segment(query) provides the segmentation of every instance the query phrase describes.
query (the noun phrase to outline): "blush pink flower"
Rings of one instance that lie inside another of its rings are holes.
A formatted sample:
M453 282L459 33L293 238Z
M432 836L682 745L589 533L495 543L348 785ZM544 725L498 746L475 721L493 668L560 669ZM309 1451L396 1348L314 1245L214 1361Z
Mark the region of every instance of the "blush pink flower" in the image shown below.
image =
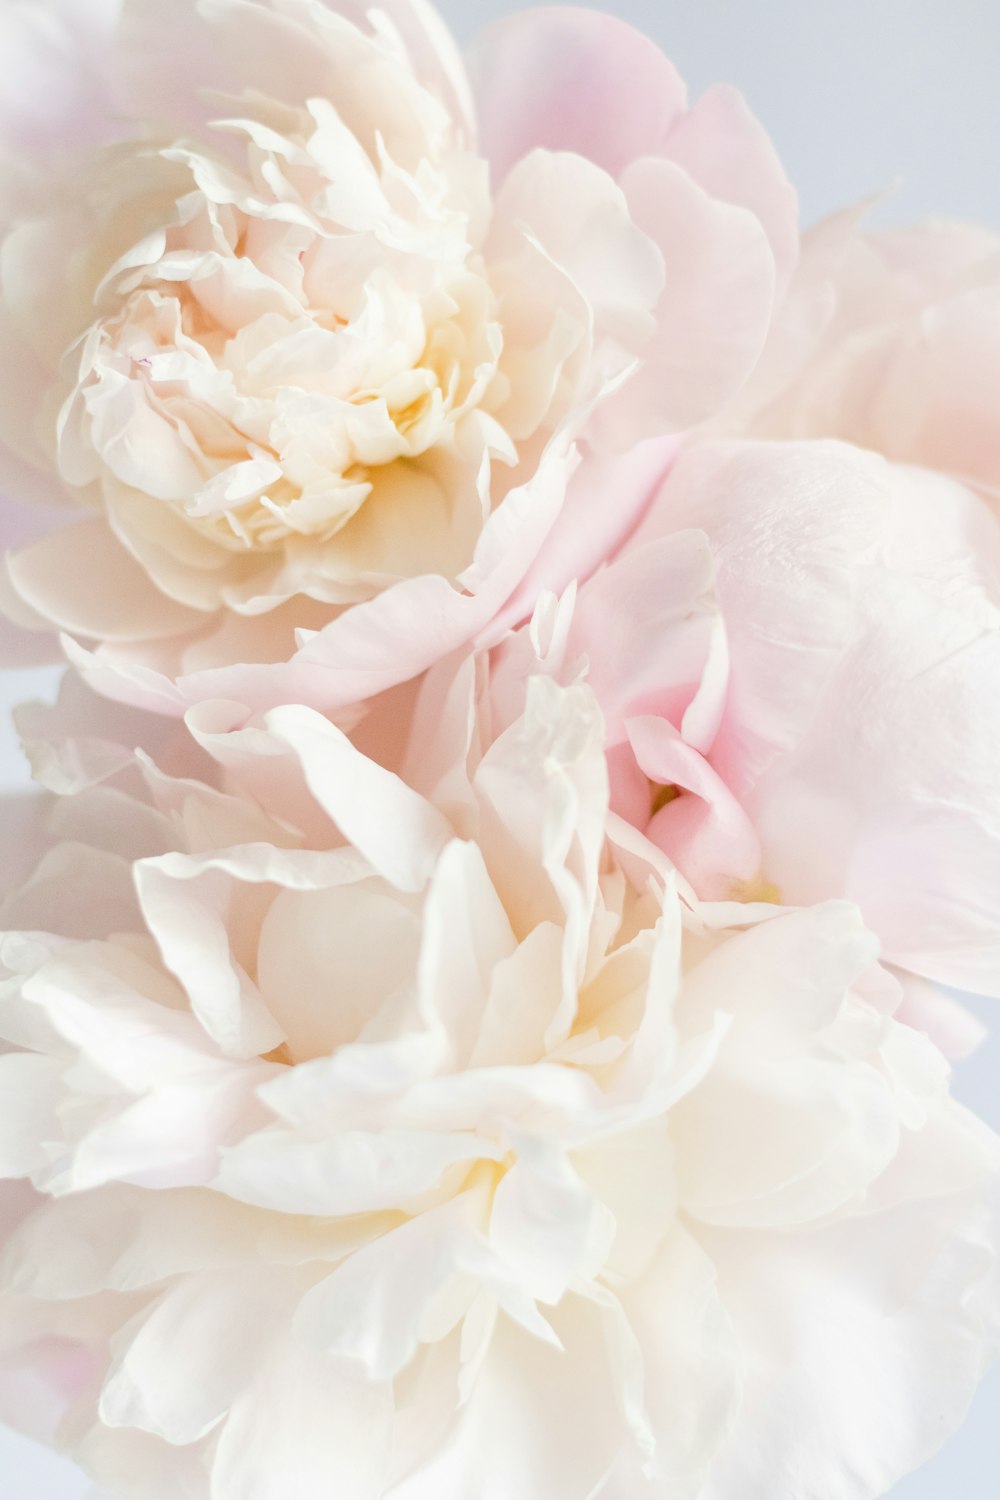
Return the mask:
M629 27L575 11L534 13L504 27L481 50L474 90L445 27L423 2L396 0L380 9L314 0L124 0L111 47L92 86L53 106L109 140L56 173L37 95L15 121L21 153L2 257L2 436L13 454L8 487L13 498L67 503L84 517L9 559L4 595L21 627L56 625L88 644L75 657L108 692L164 709L224 693L258 707L293 699L331 711L413 675L486 628L532 571L530 589L585 574L626 536L675 450L665 436L710 418L751 374L797 254L794 198L764 134L735 93L713 90L691 110L671 64ZM53 60L52 35L89 36L109 15L66 0L39 0L34 31L18 9L12 31L40 77ZM595 478L574 481L576 443L619 452L645 440L612 496ZM597 100L597 112L564 109L571 90Z
M301 705L249 716L235 705L203 703L189 713L191 775L169 776L143 754L104 776L68 727L60 764L89 771L59 801L54 841L36 876L6 902L0 950L0 1176L29 1179L42 1202L21 1193L0 1264L0 1369L34 1397L27 1413L0 1379L0 1413L70 1450L97 1481L125 1500L405 1500L517 1494L528 1500L742 1500L756 1492L797 1500L807 1491L870 1500L931 1451L962 1417L994 1342L996 1237L987 1199L999 1160L996 1140L948 1096L947 1066L931 1042L890 1017L893 991L856 909L841 901L798 910L698 902L655 846L609 810L603 724L593 691L537 672L495 704L483 656L439 665L416 690L396 774L367 756L353 737ZM539 647L554 648L540 615Z
M940 473L896 466L843 444L743 443L694 445L679 459L624 555L589 580L551 626L551 671L572 678L583 662L606 719L614 806L667 853L704 898L805 903L843 896L859 904L888 961L909 973L972 991L1000 994L1000 807L994 750L1000 730L1000 526L980 496ZM496 673L501 696L536 650L525 633L499 649Z
M730 433L737 427L763 437L794 438L837 437L879 452L896 461L941 470L995 498L1000 490L1000 451L995 410L1000 381L1000 236L980 227L940 222L880 233L862 233L858 226L859 210L838 215L804 235L802 260L758 371L723 420Z

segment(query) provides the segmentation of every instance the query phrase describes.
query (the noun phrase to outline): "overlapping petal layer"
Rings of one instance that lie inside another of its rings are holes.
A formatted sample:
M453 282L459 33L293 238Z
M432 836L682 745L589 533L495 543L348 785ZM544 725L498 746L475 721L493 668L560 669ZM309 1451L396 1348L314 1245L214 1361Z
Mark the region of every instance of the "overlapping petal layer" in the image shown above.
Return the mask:
M704 897L810 902L840 896L858 902L892 964L946 984L990 994L1000 993L1000 950L996 917L1000 877L994 718L1000 662L1000 532L991 509L975 492L933 471L894 466L844 444L695 444L679 460L624 554L582 588L575 606L565 604L564 646L552 669L565 678L583 663L606 716L615 806L670 854ZM528 636L499 648L501 678L515 676Z
M616 484L594 514L586 479L575 492L573 441L622 450L708 419L743 384L759 355L797 244L794 197L762 131L737 98L711 96L690 112L659 97L671 64L628 28L617 27L618 42L650 59L638 108L671 115L670 132L637 130L635 149L612 159L588 138L556 139L496 117L495 100L508 91L509 47L496 50L494 83L482 92L485 156L477 155L475 107L460 57L430 7L407 2L380 9L314 0L186 0L169 8L130 0L99 15L114 40L88 95L75 103L100 141L63 172L25 145L5 227L0 308L5 341L1 437L11 457L5 482L15 500L80 505L91 518L11 558L3 593L18 626L56 626L100 651L91 677L117 696L175 708L219 693L214 674L233 665L258 668L251 689L238 680L229 695L262 705L294 699L333 709L415 674L487 628L529 571L551 586L565 573L556 523L564 510L583 573L636 522L656 480ZM47 0L10 20L12 39L44 69L50 51L71 50L85 19L62 0ZM589 56L591 18L570 10L559 21ZM65 126L61 96L35 132L43 143ZM617 112L610 102L590 126L606 138ZM500 168L498 131L510 147ZM662 443L658 474L674 453Z
M427 0L8 0L0 28L10 85L0 110L0 431L3 651L27 661L63 648L73 663L56 704L22 707L15 723L45 797L11 807L0 931L0 1417L66 1450L117 1500L876 1500L957 1426L999 1341L997 1138L949 1097L949 1067L981 1034L938 983L1000 994L998 740L1000 541L996 518L996 237L952 226L866 237L851 212L813 230L800 258L793 189L739 94L716 86L692 106L668 59L624 23L573 7L538 7L489 30L467 64Z
M1 1168L49 1197L7 1238L4 1361L42 1381L50 1426L98 1481L129 1496L264 1500L295 1496L525 1495L535 1497L735 1496L767 1470L777 1500L799 1500L804 1479L866 1498L926 1453L928 1409L957 1422L981 1371L994 1309L986 1191L998 1164L992 1136L947 1097L947 1065L930 1041L889 1015L897 996L855 908L842 901L801 909L699 902L654 845L610 812L604 726L593 690L459 656L430 673L417 695L395 771L362 753L368 722L347 733L304 705L251 716L232 705L206 705L190 714L192 779L77 747L73 728L49 779L85 768L59 817L64 838L5 908ZM845 1346L849 1327L863 1343L868 1383L890 1382L898 1411L884 1433L852 1416L862 1399ZM124 878L66 926L66 882L96 878L110 859ZM787 1371L823 1372L825 1400L808 1400L796 1382L795 1443L787 1438ZM846 1310L824 1319L804 1310L832 1284ZM114 806L113 855L94 845ZM533 636L552 650L551 621L538 617ZM916 1264L912 1226L931 1223Z

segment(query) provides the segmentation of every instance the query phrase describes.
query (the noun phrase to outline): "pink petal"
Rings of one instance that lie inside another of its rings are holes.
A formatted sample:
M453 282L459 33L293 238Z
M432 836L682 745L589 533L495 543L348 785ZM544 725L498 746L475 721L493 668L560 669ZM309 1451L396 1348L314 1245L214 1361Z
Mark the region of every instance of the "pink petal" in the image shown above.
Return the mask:
M998 256L994 284L970 289L923 313L889 350L877 384L871 392L870 431L877 445L890 456L930 465L1000 489L1000 438L996 416L996 394L1000 387L1000 260Z
M107 650L91 653L72 641L66 645L67 654L95 690L115 699L155 711L182 714L191 704L221 698L257 711L292 702L332 713L412 678L486 629L516 588L558 517L576 458L563 438L554 439L529 483L509 493L484 527L472 564L461 580L467 590L461 593L441 575L424 575L398 583L373 599L349 609L319 631L301 633L299 648L288 661L240 662L171 676L166 662L163 667Z
M105 78L106 58L120 0L6 0L0 15L0 54L4 59L5 84L0 101L0 139L21 151L65 151L109 134L113 116Z
M646 158L629 167L622 181L634 220L660 248L666 264L666 287L656 310L657 330L654 345L646 352L639 375L597 413L598 429L604 439L613 441L619 429L648 436L684 429L708 418L741 387L759 359L770 327L775 291L775 265L771 246L759 221L746 209L712 198L685 172L669 161Z
M712 754L713 764L737 795L743 797L778 753L796 744L815 714L820 695L854 632L853 574L875 543L878 532L879 468L870 459L838 444L711 444L689 450L676 465L629 548L689 525L706 531L717 560L719 593L730 645L731 677L727 712Z
M478 40L470 61L474 94L479 108L480 146L492 163L495 183L501 181L515 163L536 147L579 153L616 176L636 157L659 151L687 101L684 85L671 63L648 38L616 18L573 7L542 7L523 11L492 25Z
M759 874L761 863L760 843L749 818L722 780L701 755L684 741L667 720L646 717L629 720L628 735L639 766L652 783L677 787L683 793L657 812L646 829L647 836L669 856L705 899L725 899L733 895L733 886L753 881Z
M995 917L1000 898L1000 811L994 750L1000 736L1000 638L995 601L1000 590L1000 528L987 505L955 482L928 471L902 470L843 444L715 444L689 450L677 465L632 544L679 526L699 525L710 539L718 567L718 589L732 656L726 713L711 752L712 764L749 814L761 839L763 875L788 903L812 903L837 895L858 903L890 963L939 982L984 993L1000 994L1000 939Z
M777 268L779 294L784 290L798 259L798 213L796 192L787 178L768 135L750 111L741 93L728 85L718 85L712 88L684 115L677 120L666 143L664 154L683 168L712 196L751 211L767 232Z
M684 712L698 690L710 652L712 635L720 623L714 588L714 565L707 538L695 530L669 534L598 572L580 592L568 640L568 659L586 658L588 684L597 696L605 721L608 742L613 745L625 737L625 720L654 713L680 727Z
M629 453L611 458L589 452L570 481L565 503L526 576L488 630L490 639L529 616L541 592L561 593L575 580L582 583L607 559L615 555L637 525L674 460L678 449L678 440L671 438L638 443Z

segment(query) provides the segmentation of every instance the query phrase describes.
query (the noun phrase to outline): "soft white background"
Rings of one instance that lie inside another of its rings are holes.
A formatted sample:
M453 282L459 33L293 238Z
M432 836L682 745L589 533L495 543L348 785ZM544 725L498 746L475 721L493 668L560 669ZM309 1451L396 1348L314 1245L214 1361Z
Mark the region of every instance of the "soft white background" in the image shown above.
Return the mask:
M896 193L877 213L882 222L903 222L926 216L973 218L1000 227L1000 0L684 0L603 0L602 7L638 24L661 43L696 93L720 78L738 84L769 129L800 195L805 224L842 204L898 182ZM992 1500L1000 1471L1000 1371L995 1371L978 1396L967 1424L934 1461L894 1489L892 1500ZM88 1487L72 1466L0 1430L0 1500L80 1500ZM963 1066L956 1083L958 1094L1000 1129L1000 1032L975 1059ZM53 674L9 674L1 695L0 782L5 789L25 784L13 736L5 727L8 706L28 696L51 693ZM524 7L515 0L442 0L440 8L464 41L494 18Z

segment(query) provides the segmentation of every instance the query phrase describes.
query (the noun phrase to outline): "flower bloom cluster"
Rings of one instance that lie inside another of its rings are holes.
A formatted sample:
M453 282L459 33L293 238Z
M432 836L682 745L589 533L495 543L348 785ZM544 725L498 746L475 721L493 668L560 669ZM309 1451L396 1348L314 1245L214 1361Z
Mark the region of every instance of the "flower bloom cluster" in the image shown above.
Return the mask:
M70 658L58 703L21 708L16 723L41 792L12 847L0 912L0 1418L68 1451L112 1500L876 1500L958 1426L1000 1340L1000 1141L950 1094L950 1075L979 1032L948 989L1000 995L1000 446L1000 251L989 235L958 227L870 237L848 213L799 238L793 194L766 136L737 93L717 87L692 105L667 58L625 24L574 8L540 9L499 24L464 59L425 0L31 0L0 19L21 78L0 111L11 163L0 182L0 463L7 551L0 589L9 659Z

